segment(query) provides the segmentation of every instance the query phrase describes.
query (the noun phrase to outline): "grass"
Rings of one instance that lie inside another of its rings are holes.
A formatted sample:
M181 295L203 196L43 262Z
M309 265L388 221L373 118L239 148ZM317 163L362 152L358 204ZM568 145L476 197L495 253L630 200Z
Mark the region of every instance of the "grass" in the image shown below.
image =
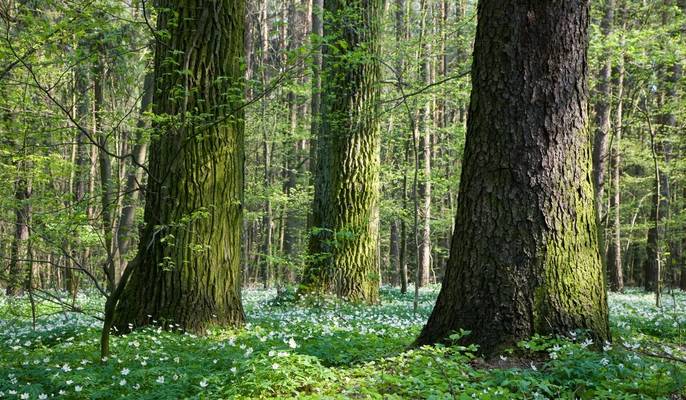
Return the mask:
M215 329L202 336L150 328L112 339L112 357L104 363L98 357L99 322L87 316L64 312L57 306L42 302L38 304L39 317L33 330L28 299L10 299L0 296L0 398L21 399L59 398L72 399L253 399L257 398L484 399L630 399L683 398L686 379L684 344L686 332L686 293L678 292L665 297L665 307L655 309L652 296L635 290L610 297L613 344L592 344L576 331L565 338L533 338L495 360L482 361L473 355L474 349L454 345L408 349L430 313L438 288L422 289L418 314L412 313L412 294L402 295L396 289L384 289L380 306L353 306L330 299L310 299L297 303L272 291L244 290L244 301L249 323L241 330ZM81 295L77 300L83 309L99 310L103 302L94 295Z

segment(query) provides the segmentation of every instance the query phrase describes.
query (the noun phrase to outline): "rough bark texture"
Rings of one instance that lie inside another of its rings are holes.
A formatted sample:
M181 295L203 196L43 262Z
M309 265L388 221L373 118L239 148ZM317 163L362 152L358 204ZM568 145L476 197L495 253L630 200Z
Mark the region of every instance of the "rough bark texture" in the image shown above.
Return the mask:
M589 329L597 341L609 340L608 315L604 274L599 252L591 170L591 136L588 130L587 37L589 1L585 0L566 0L554 2L482 0L479 4L472 76L473 85L468 121L468 129L459 196L459 203L447 272L434 310L416 343L425 344L443 340L454 331L462 328L473 332L463 341L479 344L482 353L492 353L534 334L565 334L577 328Z
M190 331L202 332L208 324L241 324L244 318L240 297L239 266L243 192L243 121L239 106L243 92L240 59L243 54L244 2L240 0L196 0L170 1L160 3L162 12L158 17L158 28L169 30L170 40L158 44L155 59L156 87L154 102L155 112L166 118L156 126L159 135L151 143L148 186L146 192L145 222L137 257L130 266L131 274L115 312L113 324L120 332L158 321L166 328L170 322Z
M310 239L311 260L304 274L304 287L329 291L354 301L375 302L378 297L378 209L380 136L378 123L380 66L378 56L382 5L380 0L328 0L323 3L325 10L324 33L329 43L323 50L321 124L318 132L312 224L315 230Z

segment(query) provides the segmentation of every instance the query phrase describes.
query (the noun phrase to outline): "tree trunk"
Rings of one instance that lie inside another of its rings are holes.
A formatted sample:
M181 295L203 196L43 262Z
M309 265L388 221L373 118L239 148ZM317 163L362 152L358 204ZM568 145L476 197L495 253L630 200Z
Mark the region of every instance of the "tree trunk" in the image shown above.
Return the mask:
M323 60L323 48L322 43L324 35L323 27L324 11L324 0L313 0L312 15L312 35L311 39L313 50L312 71L310 145L309 151L310 155L310 174L314 188L314 196L307 223L308 233L312 236L316 236L323 223L321 209L322 190L324 189L323 173L320 169L319 155L321 142L319 137L321 129L322 72ZM323 250L320 246L320 241L311 238L308 242L308 255L311 259L303 274L302 281L303 288L319 285L318 279L319 271L319 255Z
M614 130L615 134L611 151L611 172L613 192L611 197L610 210L613 214L609 228L610 228L612 237L611 243L609 244L606 263L609 277L609 288L613 291L622 291L624 287L624 282L622 266L620 205L621 149L621 144L623 129L623 97L624 75L624 57L623 53L616 68L616 77L617 103L615 109L615 123Z
M260 273L264 289L269 287L272 269L272 245L273 239L272 220L271 183L271 169L272 147L269 140L270 134L270 128L267 124L267 96L263 96L260 102L262 122L262 138L264 186L265 191L264 196L262 223L263 230L261 251L262 253L262 262L260 266ZM261 89L263 92L267 90L267 70L269 59L269 33L268 4L267 0L263 0L260 9L260 73Z
M609 41L609 37L612 33L614 13L614 0L605 0L605 12L600 26L603 36L603 43L606 47L603 56L603 62L599 74L597 88L598 100L595 107L596 117L596 130L594 139L593 154L593 179L595 191L595 197L596 209L598 213L599 222L602 221L603 207L603 197L607 165L607 151L610 134L611 106L611 54Z
M377 261L379 167L380 136L378 123L380 67L379 57L381 0L356 0L352 1L326 0L324 4L328 16L325 20L324 34L329 38L330 45L324 48L322 75L322 83L326 86L322 93L321 125L317 141L317 166L315 172L315 194L312 220L317 231L311 235L310 244L312 260L305 271L304 282L305 287L330 291L341 297L356 301L376 302L378 295L378 275Z
M28 284L31 274L29 258L29 246L28 242L30 233L29 224L31 213L30 196L31 198L31 186L27 178L21 177L15 181L15 225L14 234L10 248L9 279L6 289L7 296L14 296L23 294ZM26 161L20 161L18 174L23 174L23 166Z
M401 218L400 225L400 246L399 265L400 269L399 271L400 277L401 293L406 295L408 287L408 270L407 266L408 262L407 230L407 223L405 218ZM407 209L408 201L408 190L407 167L409 156L409 150L406 142L404 151L405 155L404 159L405 167L403 167L402 190L402 205L403 209Z
M587 129L587 56L589 5L588 0L565 0L557 2L482 0L479 5L472 74L473 85L468 121L468 128L455 229L448 267L435 308L416 343L423 344L444 340L455 330L464 329L473 332L462 341L479 344L481 353L492 354L534 334L565 334L576 329L587 329L599 344L609 339L608 314L604 273L599 252L591 168L591 136Z
M94 126L93 130L97 137L98 145L98 159L101 194L100 198L103 241L107 257L105 261L104 269L109 293L113 292L119 279L118 266L114 259L113 234L113 200L114 196L112 178L112 161L109 154L109 133L104 130L102 114L105 100L103 87L106 73L103 58L102 50L99 46L98 59L93 73L94 93Z
M113 326L122 332L157 321L164 321L164 329L172 322L189 331L202 332L209 324L236 325L243 323L244 315L240 298L240 237L243 201L243 167L244 155L242 101L243 72L240 65L244 47L244 2L240 0L186 0L180 1L162 0L157 24L160 30L169 30L169 40L157 45L155 60L156 88L154 102L155 112L163 119L155 125L160 135L151 142L148 185L146 192L145 222L137 257L129 267L131 279L121 281L125 286L113 317Z
M419 268L417 285L420 287L428 285L430 281L431 265L431 170L432 144L432 101L427 98L423 111L420 124L422 132L421 152L422 178L419 189L421 200L420 212L421 218L421 231L419 239L420 245L418 251L419 257L418 268ZM424 0L422 14L422 39L423 43L422 50L422 76L424 85L429 86L431 82L431 47L429 43L429 19L432 13L431 6L428 1Z
M153 73L147 73L144 79L143 95L141 99L140 110L135 138L135 143L131 153L132 161L132 165L126 177L126 181L123 194L122 207L122 211L117 226L116 243L117 241L115 261L118 265L118 271L122 274L128 264L126 257L131 246L132 240L136 235L136 228L134 225L135 214L138 203L141 196L141 190L143 175L143 164L147 156L147 148L148 144L144 137L144 130L146 126L144 115L148 110L152 102L153 95L154 77Z
M400 232L399 225L398 221L392 221L390 224L389 262L390 266L390 270L393 275L395 275L395 279L393 279L393 284L402 285L402 271L400 265Z

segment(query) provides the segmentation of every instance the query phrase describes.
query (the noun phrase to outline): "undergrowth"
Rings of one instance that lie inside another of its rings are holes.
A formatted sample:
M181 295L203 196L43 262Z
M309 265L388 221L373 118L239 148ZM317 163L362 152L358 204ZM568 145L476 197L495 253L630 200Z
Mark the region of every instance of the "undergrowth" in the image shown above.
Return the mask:
M686 377L684 347L686 293L678 292L665 297L665 307L654 308L651 295L636 291L610 296L613 343L593 343L578 332L571 332L564 338L535 337L492 360L479 360L474 347L444 346L409 348L432 308L438 288L421 289L418 313L413 313L412 294L403 295L394 289L383 289L381 304L374 306L349 305L324 296L298 300L291 291L244 290L244 301L248 322L243 329L213 329L201 336L153 327L112 339L112 357L104 362L98 358L99 321L86 315L67 312L45 301L37 303L38 318L34 330L28 299L0 298L0 398L23 399L63 398L68 399L174 399L337 398L369 399L630 399L683 398ZM76 303L84 310L100 310L103 302L94 295L80 295Z

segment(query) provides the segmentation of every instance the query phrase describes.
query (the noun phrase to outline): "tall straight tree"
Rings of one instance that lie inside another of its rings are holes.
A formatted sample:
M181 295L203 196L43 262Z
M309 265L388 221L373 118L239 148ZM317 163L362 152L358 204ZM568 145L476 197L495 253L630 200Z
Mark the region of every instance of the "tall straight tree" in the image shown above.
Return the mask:
M602 219L603 197L605 186L605 182L608 157L608 146L610 134L611 122L611 105L612 87L611 83L612 57L609 40L613 29L614 9L615 7L614 0L605 0L605 10L601 25L603 39L602 43L604 48L603 55L604 60L599 72L597 87L596 87L598 98L595 107L595 114L596 130L594 138L593 153L593 178L596 196L596 209L600 220Z
M310 240L311 261L303 275L304 288L329 291L350 300L372 302L378 299L378 209L380 136L378 116L380 70L379 51L381 14L383 9L381 0L324 0L324 36L328 42L323 53L321 108L321 124L318 128L315 175L315 188L311 224L314 230Z
M201 331L209 324L241 324L244 318L239 289L240 232L242 219L244 150L241 106L243 73L240 66L244 48L244 0L163 0L159 2L158 30L168 33L168 39L157 44L155 59L155 77L154 111L158 116L156 126L157 134L151 142L148 185L146 191L145 224L136 258L131 262L122 280L121 296L113 316L113 326L122 331L148 324L154 320L173 322L190 331Z
M452 332L461 328L472 331L463 341L478 344L482 353L491 354L534 334L565 334L577 328L589 329L596 339L602 341L609 338L607 301L604 273L599 252L591 168L591 135L588 129L587 49L588 45L589 0L527 1L480 0L472 72L473 83L455 229L446 273L436 305L416 344L424 344L443 340Z

